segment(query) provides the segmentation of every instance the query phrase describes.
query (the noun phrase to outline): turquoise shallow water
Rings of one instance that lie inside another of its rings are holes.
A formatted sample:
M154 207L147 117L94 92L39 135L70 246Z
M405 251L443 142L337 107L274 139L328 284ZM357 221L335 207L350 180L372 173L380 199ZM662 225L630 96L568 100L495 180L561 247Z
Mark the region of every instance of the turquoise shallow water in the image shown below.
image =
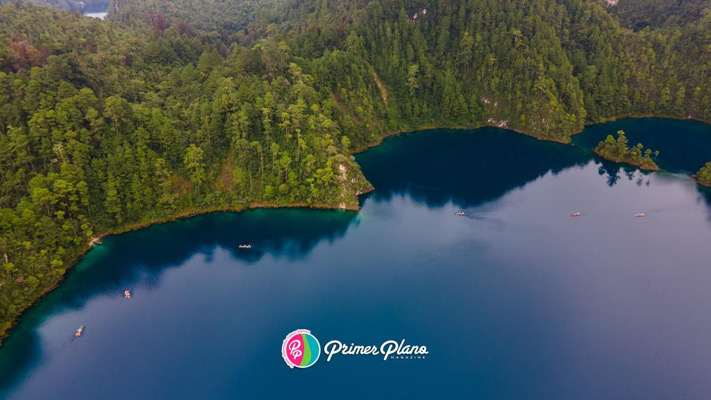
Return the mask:
M471 132L429 131L394 137L356 158L377 191L363 198L361 213L307 210L260 210L206 215L108 238L75 267L62 285L27 313L0 350L0 398L38 399L43 398L354 398L371 397L539 399L705 399L711 390L711 319L707 318L711 303L711 193L683 176L666 173L645 174L594 159L582 144L575 147L543 142L502 130L484 129ZM333 338L349 344L376 345L391 339L428 347L426 359L386 360L371 356L336 356L328 363L323 354L313 367L302 370L288 368L281 356L282 340L291 330L309 329L322 345ZM79 325L87 326L84 336L75 340L72 334ZM133 300L123 300L123 289L133 290ZM250 251L237 248L247 241L254 246ZM569 213L580 210L584 216L572 219ZM634 218L635 212L647 212L647 218ZM463 208L466 218L452 215Z

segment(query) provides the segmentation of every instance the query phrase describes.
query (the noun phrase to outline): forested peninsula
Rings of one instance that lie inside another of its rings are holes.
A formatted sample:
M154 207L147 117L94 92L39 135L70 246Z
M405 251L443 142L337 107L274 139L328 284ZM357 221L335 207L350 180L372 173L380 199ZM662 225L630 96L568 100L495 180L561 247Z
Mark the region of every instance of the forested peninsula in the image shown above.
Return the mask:
M711 187L711 161L709 161L693 176L699 184L707 187Z
M614 162L623 163L638 167L643 170L652 171L658 171L659 167L652 158L652 154L656 158L660 152L648 148L645 150L644 145L640 143L631 147L627 145L628 141L624 131L621 130L617 132L618 136L616 140L612 135L608 135L606 140L600 142L593 150L595 154L601 157Z
M656 116L711 120L711 13L695 10L662 20L631 21L658 4L651 0L629 0L627 6L638 4L637 13L616 12L604 2L573 0L368 1L302 0L229 1L209 0L112 0L108 22L19 1L0 6L0 328L2 338L21 312L52 288L86 250L92 237L196 213L266 206L303 206L358 209L358 195L372 188L350 156L394 133L428 127L472 128L497 125L543 139L566 142L586 124L628 116ZM48 0L37 3L58 7Z

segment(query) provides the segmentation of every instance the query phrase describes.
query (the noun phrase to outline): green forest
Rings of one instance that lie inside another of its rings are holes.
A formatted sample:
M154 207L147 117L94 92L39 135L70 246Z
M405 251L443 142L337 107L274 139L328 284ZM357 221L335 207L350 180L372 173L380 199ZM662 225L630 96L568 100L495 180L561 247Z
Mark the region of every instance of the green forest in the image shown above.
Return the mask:
M634 146L628 146L628 140L624 131L621 130L617 132L618 136L616 140L612 135L608 135L606 139L598 144L592 151L599 156L608 160L620 163L626 163L641 168L639 169L654 171L659 170L659 168L652 158L653 154L655 159L659 155L659 151L654 151L648 148L646 150L641 142Z
M704 186L711 187L711 161L709 161L695 174L695 178L699 184Z
M60 281L66 270L88 249L91 238L200 212L274 206L301 206L358 209L358 195L372 189L351 154L378 143L386 135L427 127L470 128L497 125L543 139L566 142L586 124L628 116L650 115L711 121L711 12L689 11L660 22L653 18L654 2L641 2L636 14L608 8L604 2L573 0L379 0L280 0L232 2L225 0L112 0L107 22L52 8L64 6L38 0L44 6L18 1L0 7L0 338L7 332L20 313ZM651 20L639 24L629 19L647 14Z
M703 17L709 6L708 0L679 0L675 1L663 0L619 0L615 6L609 9L615 15L619 17L621 25L635 30L639 30L648 27L658 28L661 27L672 27L683 25L697 20Z

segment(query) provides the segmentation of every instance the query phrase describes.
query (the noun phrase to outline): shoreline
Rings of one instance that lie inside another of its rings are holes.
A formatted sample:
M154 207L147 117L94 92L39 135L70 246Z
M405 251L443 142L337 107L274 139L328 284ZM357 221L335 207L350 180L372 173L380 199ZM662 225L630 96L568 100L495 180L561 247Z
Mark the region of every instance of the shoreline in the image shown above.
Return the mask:
M609 123L616 122L623 119L667 119L681 121L692 121L702 123L707 125L711 125L711 120L706 120L702 119L692 116L683 117L675 116L663 116L652 114L627 114L622 116L607 118L595 121L589 124L584 124L584 127ZM582 133L582 131L571 134L571 137L578 134Z
M698 175L691 175L691 177L697 184L698 185L702 187L711 189L711 182L702 181L696 176Z
M517 128L513 128L506 126L501 126L493 124L486 124L471 126L446 126L426 125L421 127L396 131L392 131L384 133L374 142L357 148L352 151L351 155L355 155L364 152L381 144L385 139L411 133L428 130L439 130L443 129L458 130L474 130L486 128L495 128L509 131L524 135L539 140L563 144L572 144L572 137L583 133L587 127L616 122L625 119L667 119L681 121L693 121L708 125L711 125L711 120L706 120L691 116L686 117L672 116L664 116L652 114L626 114L624 115L607 118L584 124L582 129L577 131L571 132L567 139L557 139L538 136Z
M341 207L324 203L309 204L304 202L290 203L274 203L257 201L250 203L233 206L203 209L191 209L183 210L173 215L142 222L133 223L124 225L112 231L103 232L91 238L79 252L76 258L57 282L42 293L24 309L20 313L8 326L0 327L0 348L26 312L32 308L59 286L64 280L68 272L75 267L94 245L95 241L109 236L122 234L146 228L155 225L163 224L196 216L218 212L240 212L253 209L273 209L304 208L328 210L340 210L350 212L356 212L360 211L360 205ZM416 129L391 132L382 134L374 142L353 150L349 156L353 156L380 145L388 138L421 131L442 129L461 130L473 130L487 128L495 128L509 131L539 140L572 146L571 141L572 136L582 133L584 129L573 133L569 136L567 141L541 137L527 133L523 130L489 124L472 127L448 127L424 126ZM657 118L699 122L711 125L711 121L707 121L693 118L669 117L662 117L651 115L638 115L634 116L626 115L584 125L584 127L617 121L623 119ZM607 160L614 163L631 165L645 171L656 172L663 171L660 169L647 169L640 166L623 161ZM371 186L369 190L357 194L358 197L365 194L373 192L375 188ZM700 186L711 187L701 183L694 176L690 175ZM608 160L597 154L592 148L588 150L602 159Z
M580 133L585 129L571 134L567 141L563 140L559 140L551 138L541 137L531 134L523 130L509 127L503 127L491 124L482 124L484 125L468 126L441 126L429 125L416 128L397 131L393 131L382 134L375 142L354 149L351 154L353 156L364 152L370 149L381 145L386 139L412 133L431 130L447 130L470 131L487 128L494 128L509 131L539 140L549 142L564 144L571 144L570 136L571 137Z
M632 166L637 168L642 171L655 172L663 171L655 164L655 168L649 167L644 166L639 163L637 163L627 160L616 160L608 158L601 154L595 149L589 150L598 157L605 160L610 162Z
M360 211L360 206L342 208L337 205L331 205L324 203L309 204L304 202L290 203L254 202L235 206L204 209L194 209L184 210L173 215L147 221L123 225L115 230L104 232L94 236L80 249L76 257L59 280L53 285L43 292L31 303L6 327L0 332L0 348L24 315L53 291L59 287L69 273L101 239L111 236L120 235L147 228L156 225L165 224L202 215L223 212L232 212L236 213L250 210L273 209L303 209L326 210L349 212L356 212ZM370 193L376 189L372 188L370 190L360 193L359 195Z

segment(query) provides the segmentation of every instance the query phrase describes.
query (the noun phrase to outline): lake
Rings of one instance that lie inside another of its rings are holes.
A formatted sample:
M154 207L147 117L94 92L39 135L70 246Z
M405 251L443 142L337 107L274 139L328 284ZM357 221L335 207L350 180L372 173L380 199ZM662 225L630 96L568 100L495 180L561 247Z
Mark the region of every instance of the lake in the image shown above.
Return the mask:
M105 19L109 5L109 3L99 3L95 4L89 4L85 6L82 10L82 14L86 16L101 19Z
M711 127L684 121L623 121L588 128L571 146L541 141L499 129L425 131L394 137L356 157L376 191L363 197L360 213L295 209L209 214L105 239L69 273L65 282L24 315L0 351L0 398L32 399L55 398L340 398L625 399L706 399L711 391L711 252L711 193L677 172L691 170L697 161L671 154L670 126L678 132L700 129L695 157L711 159ZM330 340L359 345L378 345L389 340L427 347L428 355L418 359L388 359L367 355L324 355L309 369L288 368L280 351L286 335L297 329L309 329L323 347ZM672 173L644 173L594 158L586 148L587 135L614 133L621 127L661 152L658 161ZM86 327L83 337L75 339L73 333L81 324ZM124 289L132 290L132 300L123 299ZM252 249L239 249L241 243L252 243Z

